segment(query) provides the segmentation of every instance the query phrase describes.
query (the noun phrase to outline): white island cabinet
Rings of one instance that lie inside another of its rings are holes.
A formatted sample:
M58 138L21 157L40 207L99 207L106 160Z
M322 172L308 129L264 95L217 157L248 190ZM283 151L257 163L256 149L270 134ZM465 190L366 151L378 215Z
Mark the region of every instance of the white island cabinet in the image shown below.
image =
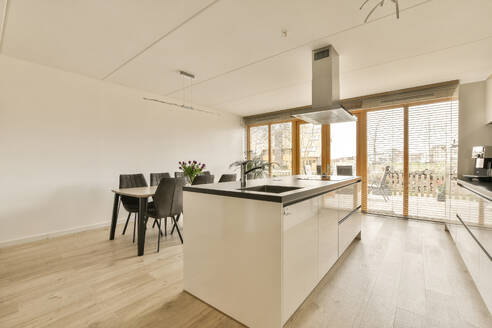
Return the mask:
M209 189L193 187L185 188L184 195L185 236L184 249L184 287L186 291L249 327L270 328L281 328L325 275L360 231L360 179L354 177L322 184L315 182L295 182L299 189L275 198L267 193L234 193L236 185L210 185ZM295 183L293 178L285 179L283 184ZM267 184L279 184L278 180L266 180Z

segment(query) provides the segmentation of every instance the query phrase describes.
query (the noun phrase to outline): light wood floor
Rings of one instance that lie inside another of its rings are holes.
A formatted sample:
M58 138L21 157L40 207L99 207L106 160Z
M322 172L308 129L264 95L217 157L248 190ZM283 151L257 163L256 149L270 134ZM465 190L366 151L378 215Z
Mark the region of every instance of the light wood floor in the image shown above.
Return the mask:
M160 253L156 253L156 231L149 230L145 256L136 258L136 247L131 240L131 232L126 236L118 235L115 241L108 241L108 229L100 229L52 239L0 249L0 327L242 327L241 325L183 291L182 248L176 237L162 240ZM442 225L380 217L368 216L364 218L362 240L353 244L287 324L286 327L378 327L492 327L492 320L452 242Z

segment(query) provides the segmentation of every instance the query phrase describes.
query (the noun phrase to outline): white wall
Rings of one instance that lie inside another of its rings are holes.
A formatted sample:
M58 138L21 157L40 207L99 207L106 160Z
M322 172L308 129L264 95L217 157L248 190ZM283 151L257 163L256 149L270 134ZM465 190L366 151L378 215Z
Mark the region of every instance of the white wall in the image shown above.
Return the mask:
M488 124L492 124L492 75L490 75L486 81L486 121Z
M471 158L472 146L485 145L492 145L492 125L486 125L486 81L470 83L460 85L459 94L460 109L459 110L459 144L458 167L458 175L469 174L473 173L474 160Z
M243 131L239 117L224 113L213 115L142 100L142 96L153 96L138 91L0 55L0 245L21 239L35 239L43 236L88 228L92 226L109 223L111 214L113 196L110 190L118 184L118 174L143 172L147 178L150 172L177 172L177 161L193 159L205 162L215 176L229 171L228 165L243 155Z

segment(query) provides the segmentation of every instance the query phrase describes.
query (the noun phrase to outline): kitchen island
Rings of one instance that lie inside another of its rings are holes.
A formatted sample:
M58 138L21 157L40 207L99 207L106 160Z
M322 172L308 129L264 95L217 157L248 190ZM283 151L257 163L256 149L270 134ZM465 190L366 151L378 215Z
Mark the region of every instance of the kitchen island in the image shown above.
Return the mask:
M356 237L360 238L361 226L360 203L360 177L289 176L280 178L250 180L244 190L238 182L190 186L184 187L184 215L186 219L186 241L184 245L184 287L186 291L249 327L282 327Z

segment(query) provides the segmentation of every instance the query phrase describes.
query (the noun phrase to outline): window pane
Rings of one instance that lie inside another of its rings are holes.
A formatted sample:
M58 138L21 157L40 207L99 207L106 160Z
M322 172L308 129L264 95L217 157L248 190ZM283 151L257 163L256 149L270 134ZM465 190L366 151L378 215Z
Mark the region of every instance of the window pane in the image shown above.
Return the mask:
M300 124L299 128L300 142L300 170L301 174L308 174L306 175L317 174L321 169L321 125L317 124L309 124Z
M256 126L250 128L250 158L261 157L264 161L268 162L268 126L266 125L264 126Z
M330 125L330 169L332 175L355 175L356 169L356 122L346 122L344 123L335 123Z
M403 108L385 110L367 112L367 170L368 188L367 201L368 211L373 212L378 212L401 215L403 214L403 163L404 159L403 154Z
M292 125L291 121L286 123L272 124L271 127L271 162L279 165L272 165L271 173L275 176L280 176L291 175L292 171Z

